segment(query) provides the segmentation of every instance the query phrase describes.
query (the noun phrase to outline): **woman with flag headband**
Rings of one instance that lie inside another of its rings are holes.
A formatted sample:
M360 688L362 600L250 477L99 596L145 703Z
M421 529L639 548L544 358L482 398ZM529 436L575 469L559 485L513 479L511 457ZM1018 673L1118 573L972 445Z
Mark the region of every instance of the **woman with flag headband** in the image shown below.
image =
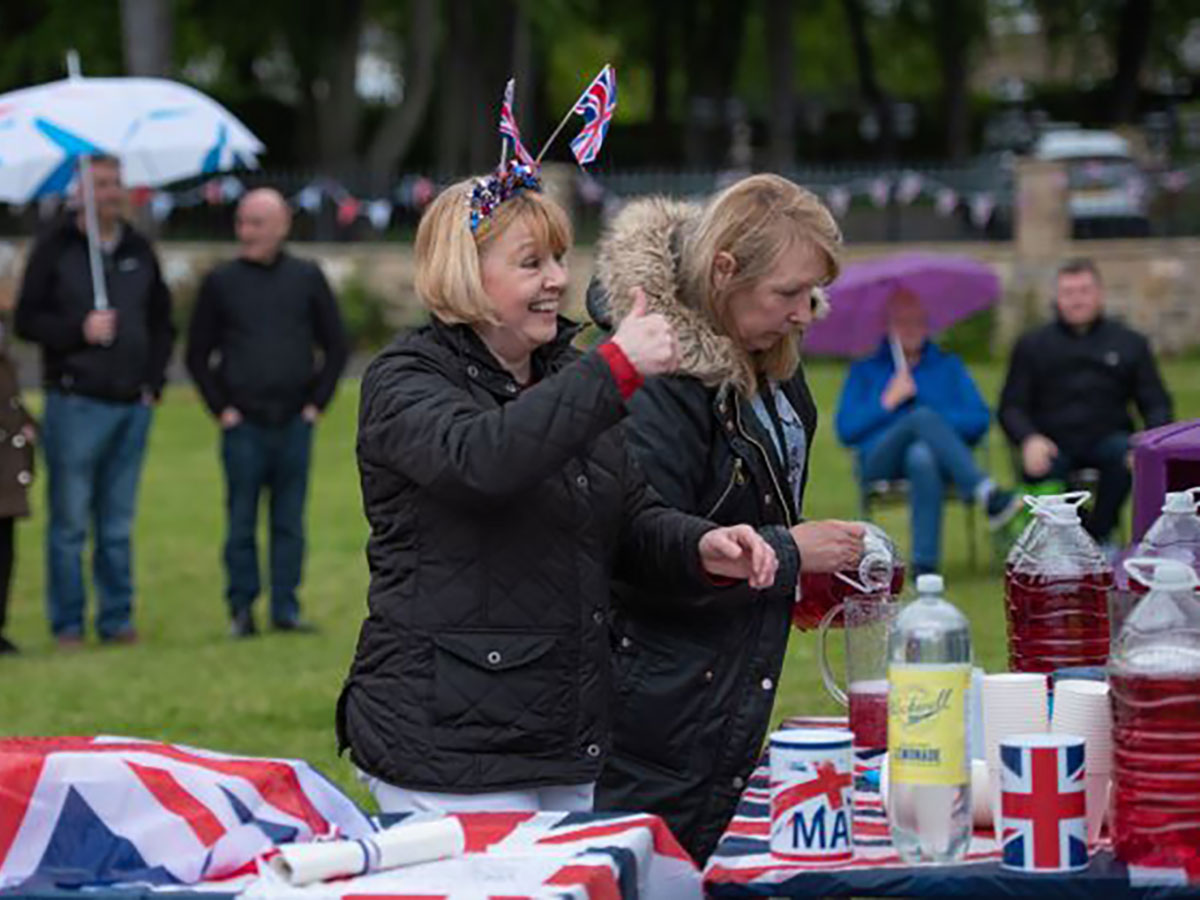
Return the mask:
M826 305L820 288L837 276L841 238L836 222L817 197L783 177L763 174L741 179L702 207L655 198L630 203L614 221L597 247L597 278L589 292L589 307L597 321L615 320L619 331L635 309L649 308L673 323L681 361L674 375L652 378L632 399L626 427L633 452L653 490L674 508L719 522L749 522L774 549L780 565L772 588L760 592L737 589L722 596L710 590L681 598L619 573L614 585L614 746L597 787L598 809L643 810L661 815L694 858L703 865L729 822L763 745L784 660L800 572L834 572L857 564L862 548L862 526L856 522L804 522L802 509L817 414L799 359L799 337Z
M620 423L645 378L672 371L677 363L676 339L665 319L636 308L610 340L584 356L570 346L579 327L558 315L568 277L564 258L572 238L565 212L541 193L537 166L521 162L522 150L507 101L502 128L515 153L496 173L445 189L424 214L416 238L416 288L433 315L430 325L398 338L373 361L363 379L357 446L364 505L369 524L369 610L337 708L337 734L384 811L499 809L591 809L593 787L610 745L608 605L612 572L674 592L697 593L715 577L763 589L773 582L776 560L770 547L748 526L721 527L666 508L646 486L627 449Z

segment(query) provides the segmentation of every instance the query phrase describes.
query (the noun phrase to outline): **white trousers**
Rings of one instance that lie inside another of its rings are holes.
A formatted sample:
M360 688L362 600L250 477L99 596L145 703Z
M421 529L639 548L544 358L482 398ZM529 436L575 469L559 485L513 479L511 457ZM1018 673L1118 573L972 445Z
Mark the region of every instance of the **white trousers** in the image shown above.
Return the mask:
M593 811L595 783L535 788L531 789L470 794L421 791L404 789L360 772L359 777L373 795L381 813L441 812L445 813L507 811Z

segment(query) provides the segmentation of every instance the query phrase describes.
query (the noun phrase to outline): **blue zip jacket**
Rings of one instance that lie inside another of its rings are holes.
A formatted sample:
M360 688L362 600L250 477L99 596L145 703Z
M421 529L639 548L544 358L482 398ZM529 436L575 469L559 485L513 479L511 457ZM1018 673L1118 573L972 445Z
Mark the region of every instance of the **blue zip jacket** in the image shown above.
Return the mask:
M839 441L857 450L860 455L867 453L889 428L918 405L927 406L938 412L969 446L977 443L987 431L990 423L990 412L960 358L944 351L930 341L925 342L919 361L912 371L917 387L917 395L890 412L880 403L883 393L895 369L889 342L885 338L876 352L852 365L842 391L837 410L835 426Z

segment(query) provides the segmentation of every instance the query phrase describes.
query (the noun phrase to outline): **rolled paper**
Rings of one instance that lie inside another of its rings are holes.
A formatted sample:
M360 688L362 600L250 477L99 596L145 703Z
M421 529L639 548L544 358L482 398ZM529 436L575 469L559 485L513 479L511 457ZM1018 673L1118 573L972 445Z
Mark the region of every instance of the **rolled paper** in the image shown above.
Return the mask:
M395 826L360 840L344 840L282 845L279 854L269 861L270 868L287 884L298 887L334 878L355 876L462 855L465 849L465 835L461 822L452 816L429 821Z

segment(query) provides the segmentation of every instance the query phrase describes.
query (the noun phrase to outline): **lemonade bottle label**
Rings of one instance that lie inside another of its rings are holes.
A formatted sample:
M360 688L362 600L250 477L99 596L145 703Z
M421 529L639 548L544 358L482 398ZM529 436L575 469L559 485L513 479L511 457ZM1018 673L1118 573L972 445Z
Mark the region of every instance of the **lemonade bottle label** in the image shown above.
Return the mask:
M968 665L917 664L891 664L889 671L888 736L890 777L893 783L951 786L965 784L969 779L966 752L966 699L972 671Z

